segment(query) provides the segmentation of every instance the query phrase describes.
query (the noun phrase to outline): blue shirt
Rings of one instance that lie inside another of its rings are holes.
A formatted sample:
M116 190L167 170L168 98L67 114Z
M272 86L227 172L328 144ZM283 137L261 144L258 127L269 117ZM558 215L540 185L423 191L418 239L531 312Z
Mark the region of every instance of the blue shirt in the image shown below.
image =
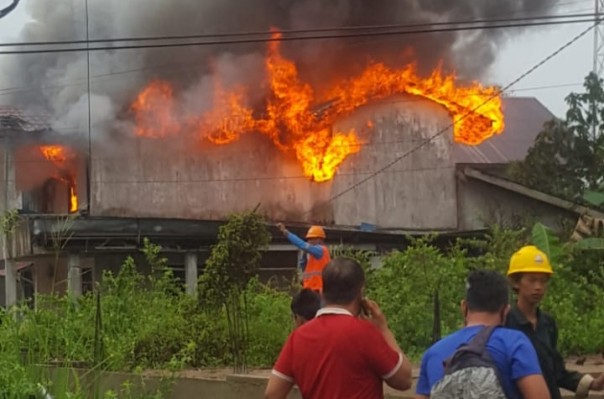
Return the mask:
M289 232L287 234L287 239L295 246L300 250L304 251L305 255L308 253L316 259L321 259L323 256L323 247L320 245L312 245L306 242L293 233ZM306 267L307 259L304 255L300 260L299 267L304 271Z
M531 375L542 374L536 352L529 339L521 332L505 328L497 328L492 334L487 344L487 348L499 372L502 386L508 397L521 397L516 385L516 381ZM453 355L459 346L469 342L484 326L470 326L462 329L444 338L435 344L424 354L421 365L420 374L416 390L418 395L430 396L431 389L444 375L444 369L443 362Z

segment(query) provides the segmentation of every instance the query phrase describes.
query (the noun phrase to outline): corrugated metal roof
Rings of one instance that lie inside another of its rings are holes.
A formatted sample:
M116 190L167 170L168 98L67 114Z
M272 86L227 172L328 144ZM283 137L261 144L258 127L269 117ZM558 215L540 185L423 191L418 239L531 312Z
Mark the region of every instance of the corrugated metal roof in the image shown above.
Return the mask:
M535 98L530 97L507 97L502 100L506 127L502 134L489 139L478 146L455 145L453 153L456 163L507 163L524 159L528 150L533 144L536 137L542 129L544 124L555 117L544 105Z
M34 113L13 107L0 105L0 130L13 130L31 132L49 130L51 129L49 121L51 119L49 114L43 113Z

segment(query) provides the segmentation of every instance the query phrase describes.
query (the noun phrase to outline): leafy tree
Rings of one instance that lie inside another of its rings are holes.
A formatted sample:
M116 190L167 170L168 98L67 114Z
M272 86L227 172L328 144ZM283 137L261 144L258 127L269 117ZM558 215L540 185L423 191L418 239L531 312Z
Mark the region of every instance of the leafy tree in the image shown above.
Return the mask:
M585 80L583 93L572 93L565 99L569 107L565 120L552 120L545 125L543 130L537 137L534 145L529 151L524 161L511 165L509 173L514 180L538 190L575 201L585 201L583 195L587 192L604 192L604 93L603 80L591 72Z
M219 229L218 243L212 248L211 255L207 262L204 273L200 278L200 298L208 305L226 309L229 334L235 365L235 372L245 372L247 364L246 356L249 331L248 324L248 299L246 295L246 289L251 279L255 276L262 257L262 250L266 248L270 241L270 235L267 230L263 218L254 212L232 215L226 224Z

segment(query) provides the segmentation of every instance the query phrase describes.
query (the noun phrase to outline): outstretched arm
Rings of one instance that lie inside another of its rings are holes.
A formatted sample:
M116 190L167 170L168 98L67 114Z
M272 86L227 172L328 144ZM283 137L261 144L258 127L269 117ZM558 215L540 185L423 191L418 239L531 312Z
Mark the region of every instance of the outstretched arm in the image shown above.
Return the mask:
M296 235L288 231L283 224L279 223L278 226L281 231L290 242L294 246L303 251L312 255L316 259L321 259L323 256L323 248L319 245L312 245L306 242Z

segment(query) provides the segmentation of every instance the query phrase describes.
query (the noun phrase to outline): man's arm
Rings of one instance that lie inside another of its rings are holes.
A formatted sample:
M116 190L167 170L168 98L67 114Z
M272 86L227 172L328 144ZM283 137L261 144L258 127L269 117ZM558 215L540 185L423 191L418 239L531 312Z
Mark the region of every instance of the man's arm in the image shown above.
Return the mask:
M542 373L537 354L533 345L527 336L523 333L516 331L512 332L517 335L515 339L510 339L510 349L511 360L510 367L511 377L520 393L522 398L527 399L537 399L539 398L550 399L550 393Z
M516 381L517 387L520 392L523 399L551 399L550 394L548 388L542 375L531 375L520 379Z
M415 395L414 399L430 399L430 384L428 376L429 359L430 353L430 349L427 350L422 357L420 368L419 376L417 382Z
M398 353L399 357L398 362L388 375L383 376L385 383L395 389L403 391L411 388L412 382L411 364L399 346L393 334L388 327L386 319L378 305L374 301L365 300L364 304L370 314L369 321L376 326L381 333L387 345L394 351Z
M316 259L321 259L323 256L323 248L319 245L311 245L300 238L296 235L288 231L282 223L278 223L278 227L285 237L289 240L291 244L295 246L299 249L307 253L309 253Z
M285 399L295 383L293 369L294 356L292 343L294 332L288 338L280 353L271 373L265 392L265 398L270 399Z
M579 398L588 396L589 391L593 378L589 375L584 375L578 372L568 370L563 358L557 349L558 331L557 325L553 319L551 319L552 326L552 335L551 339L553 343L553 349L552 347L553 354L554 370L558 370L559 372L556 376L557 385L562 388L575 392Z
M265 399L286 399L293 386L293 383L281 377L279 377L274 374L270 376L265 392Z
M296 235L288 231L286 236L289 241L295 246L301 250L310 254L316 259L321 259L323 256L323 248L319 245L312 245L306 242L300 238Z

